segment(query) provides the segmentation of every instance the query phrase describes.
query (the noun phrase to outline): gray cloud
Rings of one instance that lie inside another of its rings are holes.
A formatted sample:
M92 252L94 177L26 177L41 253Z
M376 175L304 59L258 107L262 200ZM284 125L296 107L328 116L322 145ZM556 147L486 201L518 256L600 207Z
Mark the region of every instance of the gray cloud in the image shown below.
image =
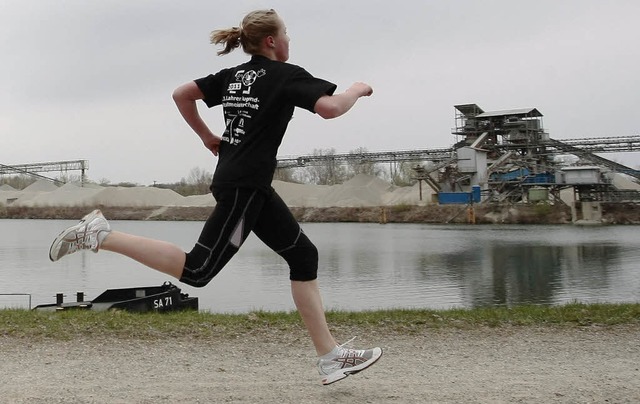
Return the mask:
M640 103L640 81L635 77L640 55L636 42L640 32L635 19L640 13L640 3L633 1L602 2L597 0L524 2L504 0L439 2L326 1L322 2L244 1L229 3L206 1L83 1L9 0L0 5L0 132L3 140L0 161L6 164L82 158L90 159L90 178L146 183L178 180L196 165L213 171L214 161L178 116L169 95L181 83L246 60L241 50L220 58L207 40L210 30L236 25L248 10L273 6L285 19L291 39L291 63L302 65L315 75L333 81L343 90L354 81L367 81L374 86L374 96L359 103L353 111L336 121L324 121L304 111L297 111L281 150L283 155L312 153L315 148L334 148L342 153L362 146L372 151L451 146L454 104L474 102L488 110L536 106L545 116L544 123L554 139L638 134L635 111ZM221 112L200 108L214 130L222 130ZM636 156L623 156L631 165Z

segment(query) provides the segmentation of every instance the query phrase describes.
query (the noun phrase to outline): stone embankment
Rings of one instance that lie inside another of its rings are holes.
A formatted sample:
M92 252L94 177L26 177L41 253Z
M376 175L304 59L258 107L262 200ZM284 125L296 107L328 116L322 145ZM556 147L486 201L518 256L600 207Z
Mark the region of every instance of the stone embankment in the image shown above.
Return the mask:
M290 207L294 215L300 222L350 222L373 223L392 223L465 224L469 223L482 224L571 224L571 211L566 205L540 205L494 206L476 205L471 209L467 206L430 204L423 206L403 205L379 207ZM209 206L191 207L176 206L170 207L141 207L105 206L100 205L76 207L0 207L0 219L78 219L94 208L100 208L109 219L116 220L205 221L214 207ZM603 224L623 224L627 225L640 224L640 204L603 204Z

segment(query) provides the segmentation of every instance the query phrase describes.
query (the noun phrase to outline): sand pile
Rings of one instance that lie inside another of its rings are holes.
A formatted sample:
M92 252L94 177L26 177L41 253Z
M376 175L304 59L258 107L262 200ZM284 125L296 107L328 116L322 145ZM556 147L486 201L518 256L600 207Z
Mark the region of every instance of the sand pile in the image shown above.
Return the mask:
M153 187L137 187L133 188L123 187L107 187L89 199L89 204L95 205L116 206L173 206L180 205L184 197L174 191L167 189L161 189Z
M106 206L215 206L215 201L210 194L184 197L171 190L149 187L104 187L93 185L81 187L76 184L66 184L60 187L46 181L38 181L21 191L4 187L0 191L0 204L31 207ZM395 187L376 177L365 175L358 175L344 184L329 186L323 186L288 183L275 180L272 185L288 206L293 207L360 207L405 204L420 204L418 187ZM431 200L424 196L433 192L423 187L423 200Z
M334 206L347 207L372 206L379 206L383 205L382 198L383 194L394 189L388 183L378 178L361 174L344 183L330 187L324 194L320 204L316 207L330 207Z
M272 186L288 206L303 207L307 207L320 206L323 198L323 194L327 192L330 186L314 185L290 183L281 181L273 181Z
M0 205L35 207L102 206L144 207L183 206L215 206L215 201L210 194L184 197L171 190L152 187L104 187L93 185L81 187L76 184L66 184L60 187L44 180L34 183L20 192L6 185L0 188ZM331 186L322 186L275 181L271 184L289 207L365 207L407 205L420 205L432 202L434 191L423 182L422 187L422 200L420 200L420 188L418 184L407 187L394 186L376 177L361 174L342 184ZM620 189L640 190L640 185L625 176L618 174L612 178L613 183ZM570 189L565 189L564 199L572 201L574 192Z
M86 202L94 195L102 191L103 187L82 187L69 183L59 187L55 187L49 191L26 192L26 188L22 195L12 204L18 206L25 206L29 207L40 206L79 206L90 205Z
M215 200L211 194L207 194L205 195L195 195L184 197L180 205L181 206L215 206Z
M49 192L58 189L58 186L57 186L51 182L43 180L39 180L30 185L26 187L23 191L28 192Z

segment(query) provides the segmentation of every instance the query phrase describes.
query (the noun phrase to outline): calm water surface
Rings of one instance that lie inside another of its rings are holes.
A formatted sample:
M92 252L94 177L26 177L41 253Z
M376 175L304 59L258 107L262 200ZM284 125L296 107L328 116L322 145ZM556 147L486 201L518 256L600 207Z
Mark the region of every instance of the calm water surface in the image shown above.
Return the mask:
M384 308L441 308L515 305L524 303L559 304L572 301L591 302L640 302L640 232L638 227L626 226L587 227L563 226L491 226L322 223L302 226L320 250L320 282L326 308L350 310L362 310ZM89 301L107 289L159 285L171 279L124 257L107 252L81 252L53 263L48 260L48 248L54 237L73 221L39 220L0 220L0 294L21 293L31 294L32 306L55 302L55 292L63 292L71 301L77 291L84 291ZM257 309L272 311L295 309L289 291L288 269L283 261L252 235L227 267L205 288L197 289L172 281L187 293L200 299L200 309L215 312L245 312ZM113 229L170 241L190 250L201 229L202 222L165 222L111 221ZM0 306L28 307L28 299L23 296L0 296Z

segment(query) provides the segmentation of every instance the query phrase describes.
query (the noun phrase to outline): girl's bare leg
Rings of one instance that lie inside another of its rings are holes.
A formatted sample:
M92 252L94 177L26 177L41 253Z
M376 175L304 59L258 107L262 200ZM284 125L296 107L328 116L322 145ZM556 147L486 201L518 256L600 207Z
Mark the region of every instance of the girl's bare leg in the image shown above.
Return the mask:
M102 250L115 252L124 255L137 261L149 267L179 279L182 274L186 258L185 252L179 247L169 242L162 241L115 231L111 231L107 237L101 242L100 249Z
M297 308L309 333L318 355L321 356L330 352L337 344L330 331L327 324L317 280L311 281L292 281L291 284L292 295Z

